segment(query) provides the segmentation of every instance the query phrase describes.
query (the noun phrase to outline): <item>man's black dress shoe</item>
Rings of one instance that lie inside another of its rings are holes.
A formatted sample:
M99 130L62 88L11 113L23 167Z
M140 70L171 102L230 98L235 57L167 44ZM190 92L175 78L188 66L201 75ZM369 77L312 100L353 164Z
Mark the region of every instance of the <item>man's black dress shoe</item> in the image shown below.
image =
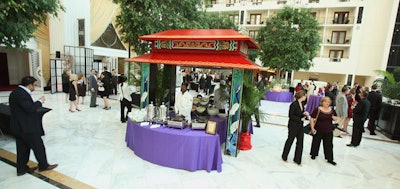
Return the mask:
M316 156L313 156L312 154L311 159L315 160Z
M39 168L39 170L40 172L54 169L55 168L59 165L57 164L52 164L54 165L50 165L46 168L41 169L43 168Z
M21 176L25 174L26 173L32 173L38 168L36 165L35 167L29 168L24 172L17 173L17 176Z
M327 162L335 166L337 163L333 161L329 161Z
M378 135L374 132L370 132L370 135Z
M256 125L253 127L258 127L259 129L260 125Z
M346 146L351 147L356 147L358 145L354 145L350 143L351 144L346 144Z

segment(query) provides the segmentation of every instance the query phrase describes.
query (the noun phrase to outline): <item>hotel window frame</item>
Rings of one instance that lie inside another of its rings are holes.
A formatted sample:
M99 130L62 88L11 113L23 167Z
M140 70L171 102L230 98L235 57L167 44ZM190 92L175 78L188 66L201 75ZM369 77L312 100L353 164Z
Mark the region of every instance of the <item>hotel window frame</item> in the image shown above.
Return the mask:
M249 32L249 37L250 37L254 40L255 40L259 32L259 30L249 30L248 34Z
M340 62L343 57L344 51L345 50L329 50L329 57L331 62Z
M262 18L262 14L250 14L250 24L253 25L257 25L261 23Z
M85 47L85 19L78 19L78 46L83 47Z
M331 38L331 44L345 44L346 42L346 36L347 32L345 31L332 31Z
M348 24L349 20L349 12L347 11L343 12L334 12L333 24Z
M235 14L230 14L228 15L229 21L230 19L233 23L238 24L239 22L239 15Z

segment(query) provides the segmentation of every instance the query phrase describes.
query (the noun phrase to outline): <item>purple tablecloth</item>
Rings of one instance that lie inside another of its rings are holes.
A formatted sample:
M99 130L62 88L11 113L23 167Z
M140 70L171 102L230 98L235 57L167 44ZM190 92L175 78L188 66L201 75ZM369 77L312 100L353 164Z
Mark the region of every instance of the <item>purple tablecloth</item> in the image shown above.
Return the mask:
M315 95L312 94L312 96L311 94L307 100L306 109L307 113L308 112L311 114L314 109L318 107L323 96Z
M188 128L182 129L184 130L162 127L152 129L148 126L141 127L139 123L134 123L128 120L125 140L129 148L133 150L135 154L143 159L156 164L167 167L183 169L191 171L200 170L206 170L209 172L213 170L222 171L222 158L220 144L220 138L218 134L214 135L205 134L204 130L192 130Z
M289 92L279 92L267 91L265 94L265 99L270 101L285 102L292 102L293 100L293 93Z
M220 142L221 144L225 142L226 142L227 134L227 124L228 126L227 117L223 118L216 116L210 116L209 119L210 121L214 121L217 122L217 132L220 138Z

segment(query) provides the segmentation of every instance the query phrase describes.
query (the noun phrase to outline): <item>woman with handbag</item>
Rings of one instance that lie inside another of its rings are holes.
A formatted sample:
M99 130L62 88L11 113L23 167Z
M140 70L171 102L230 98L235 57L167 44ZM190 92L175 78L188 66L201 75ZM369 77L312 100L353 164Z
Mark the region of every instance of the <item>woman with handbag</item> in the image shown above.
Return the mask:
M333 165L336 165L336 162L333 161L333 130L334 126L332 122L337 120L336 112L332 109L331 104L331 99L328 97L323 97L320 102L320 106L314 109L311 115L310 126L311 124L311 130L313 137L311 148L311 159L315 159L318 154L321 141L323 139L323 145L325 158L327 162Z
M285 143L284 148L282 155L282 159L287 162L287 157L289 153L291 146L292 145L295 138L297 139L296 145L294 161L296 164L301 165L303 146L304 133L303 130L303 124L306 119L307 115L308 117L308 113L304 108L303 103L306 98L306 93L302 90L299 91L295 93L295 101L291 103L289 110L288 133L288 137Z

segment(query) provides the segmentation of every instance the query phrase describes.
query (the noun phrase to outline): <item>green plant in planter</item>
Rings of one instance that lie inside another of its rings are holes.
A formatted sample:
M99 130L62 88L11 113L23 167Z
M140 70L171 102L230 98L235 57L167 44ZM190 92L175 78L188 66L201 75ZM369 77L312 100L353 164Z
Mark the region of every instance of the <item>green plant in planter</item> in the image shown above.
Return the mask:
M251 116L257 113L258 113L258 109L260 101L260 99L264 96L265 92L271 87L265 87L264 90L260 91L255 87L250 78L244 77L243 84L243 88L241 106L241 114L240 114L242 122L241 132L248 132L249 128L249 124L251 120Z
M382 92L383 96L384 96L390 99L400 99L400 68L397 68L391 73L387 71L381 70L375 70L375 72L385 77L383 80L382 78L374 80L374 84L376 84L381 87Z
M129 79L128 84L131 85L136 86L140 86L141 84L141 78L140 76L138 77L137 78L133 72L128 72L129 76Z

